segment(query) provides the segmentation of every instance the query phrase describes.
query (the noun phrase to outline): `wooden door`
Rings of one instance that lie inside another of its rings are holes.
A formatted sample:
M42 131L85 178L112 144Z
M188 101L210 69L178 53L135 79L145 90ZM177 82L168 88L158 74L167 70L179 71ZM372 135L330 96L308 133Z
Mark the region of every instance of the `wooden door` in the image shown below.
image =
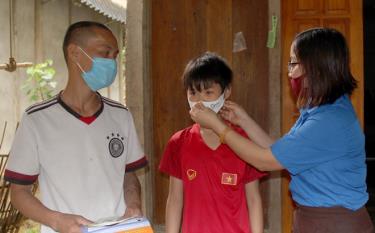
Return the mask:
M343 33L347 40L351 55L351 68L353 75L358 81L358 87L354 92L351 98L355 109L363 127L363 34L362 11L362 0L282 0L282 36L283 40L282 45L282 124L282 134L287 133L299 115L292 98L290 94L290 89L287 74L287 64L289 57L290 46L296 34L309 28L318 27L327 27L334 28ZM282 220L284 233L291 233L291 227L293 206L288 192L289 181L288 177L285 173L282 184L282 194L283 198L282 202L283 214Z
M152 98L153 108L153 154L151 170L154 179L153 220L154 224L164 224L165 205L168 194L168 176L161 174L158 170L159 163L163 153L165 145L173 133L191 124L188 105L180 77L188 61L206 51L215 52L224 57L232 68L234 73L232 99L241 104L264 128L268 128L268 74L268 50L266 46L268 27L268 2L256 0L187 0L181 1L159 0L151 0L152 39L151 66ZM247 50L236 53L233 52L233 39L236 32L242 32L246 40ZM267 187L263 187L262 191L267 194ZM265 206L267 206L267 198L265 198Z

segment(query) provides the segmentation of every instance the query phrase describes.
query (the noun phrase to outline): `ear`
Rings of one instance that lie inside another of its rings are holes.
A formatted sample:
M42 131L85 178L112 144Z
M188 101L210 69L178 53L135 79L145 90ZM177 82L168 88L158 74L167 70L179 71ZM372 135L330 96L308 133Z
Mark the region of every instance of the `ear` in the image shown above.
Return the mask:
M229 86L224 90L224 98L225 100L229 98L231 94L231 88L233 87Z
M67 50L68 60L70 60L74 62L78 62L77 61L80 55L78 46L72 43L68 45Z

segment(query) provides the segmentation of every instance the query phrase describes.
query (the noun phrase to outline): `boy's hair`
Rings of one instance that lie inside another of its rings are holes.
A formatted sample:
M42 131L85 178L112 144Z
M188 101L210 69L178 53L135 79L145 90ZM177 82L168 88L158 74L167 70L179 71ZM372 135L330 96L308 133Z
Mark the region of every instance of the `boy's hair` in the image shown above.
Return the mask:
M78 45L83 46L85 45L88 38L94 36L95 36L95 31L92 29L97 28L107 30L111 33L111 30L103 24L98 22L90 21L79 21L69 26L65 34L63 44L63 51L66 62L67 60L67 48L69 44L73 43Z
M214 82L220 85L223 91L231 85L232 79L233 74L231 69L223 58L216 54L211 52L205 52L204 54L190 61L185 68L182 78L185 90L196 90L200 92L202 88L206 89L210 87Z
M335 29L323 28L315 28L303 32L297 35L293 43L293 49L296 55L297 59L304 71L306 85L303 89L298 99L297 103L298 107L311 107L331 103L344 94L351 94L357 86L357 82L351 74L349 62L349 50L345 39L343 35Z

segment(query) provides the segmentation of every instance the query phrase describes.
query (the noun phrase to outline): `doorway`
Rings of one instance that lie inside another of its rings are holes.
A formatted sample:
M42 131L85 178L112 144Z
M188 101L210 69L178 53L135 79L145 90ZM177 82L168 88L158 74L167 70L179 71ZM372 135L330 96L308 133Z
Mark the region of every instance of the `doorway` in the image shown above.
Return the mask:
M375 59L375 0L364 0L363 5L364 40L364 130L366 139L367 167L368 170L367 175L367 181L369 196L369 200L367 204L367 207L373 221L375 224L375 67L373 63Z

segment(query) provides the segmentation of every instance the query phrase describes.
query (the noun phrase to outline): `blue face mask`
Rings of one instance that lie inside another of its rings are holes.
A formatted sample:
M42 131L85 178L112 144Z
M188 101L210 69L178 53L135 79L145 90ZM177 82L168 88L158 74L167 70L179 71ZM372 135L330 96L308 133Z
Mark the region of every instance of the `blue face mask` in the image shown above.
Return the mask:
M84 54L89 57L92 61L92 67L90 71L85 72L79 64L80 63L76 63L81 70L82 71L81 76L92 91L96 91L103 88L107 87L112 84L116 76L117 72L117 64L115 60L115 59L102 58L98 57L91 58L83 49L79 47Z

